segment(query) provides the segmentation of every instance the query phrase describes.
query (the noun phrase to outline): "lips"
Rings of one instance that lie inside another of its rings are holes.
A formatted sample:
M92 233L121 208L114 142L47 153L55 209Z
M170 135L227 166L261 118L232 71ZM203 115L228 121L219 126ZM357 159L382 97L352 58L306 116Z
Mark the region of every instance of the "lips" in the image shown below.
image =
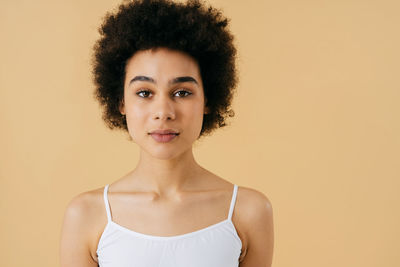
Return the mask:
M152 133L150 134L155 141L163 143L169 142L176 138L177 138L178 134L174 133L166 134L162 134Z
M162 129L164 130L159 129L157 130L152 131L148 134L162 134L160 135L171 134L178 135L179 133L178 131L171 129Z
M163 143L169 142L176 138L179 134L179 132L173 129L156 129L158 130L154 130L149 133L155 141Z

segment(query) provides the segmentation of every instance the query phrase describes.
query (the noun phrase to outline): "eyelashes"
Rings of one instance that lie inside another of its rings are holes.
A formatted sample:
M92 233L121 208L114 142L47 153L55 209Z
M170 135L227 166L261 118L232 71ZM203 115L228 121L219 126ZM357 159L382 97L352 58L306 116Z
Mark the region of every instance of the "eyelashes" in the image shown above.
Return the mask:
M147 90L141 90L135 94L143 98L147 98L142 96L139 94L145 93L149 93L149 91Z
M143 93L146 93L147 95L152 92L148 91L150 90L141 90L136 93L136 95L137 95L142 98L148 98L147 96L143 96ZM192 93L186 90L178 90L180 91L176 91L174 94L175 96L178 92L179 93L183 92L184 94L184 96L180 96L180 98L186 97L192 94Z

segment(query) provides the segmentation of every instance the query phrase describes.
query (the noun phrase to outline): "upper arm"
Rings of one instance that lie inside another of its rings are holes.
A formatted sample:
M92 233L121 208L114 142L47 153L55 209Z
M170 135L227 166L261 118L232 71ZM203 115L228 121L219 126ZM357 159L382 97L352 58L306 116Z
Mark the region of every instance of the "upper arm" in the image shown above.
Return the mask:
M248 204L249 206L247 213L247 221L248 229L246 230L247 246L246 253L243 259L240 263L239 267L270 267L272 263L274 241L273 218L272 206L268 198L260 192L254 190L251 199Z
M89 247L90 242L89 240L90 224L88 219L90 205L87 196L81 194L72 199L65 210L61 234L60 247L60 257L61 267L97 267L98 265L96 261L92 258Z

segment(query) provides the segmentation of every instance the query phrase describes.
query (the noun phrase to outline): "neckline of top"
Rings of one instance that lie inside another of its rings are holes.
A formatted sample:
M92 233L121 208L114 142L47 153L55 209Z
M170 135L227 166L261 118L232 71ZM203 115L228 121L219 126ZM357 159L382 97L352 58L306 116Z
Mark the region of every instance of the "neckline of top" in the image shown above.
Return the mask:
M232 215L236 200L237 191L239 186L235 184L234 185L232 196L230 204L228 217L224 220L213 224L195 231L183 234L170 236L163 236L151 235L138 232L135 231L121 225L113 221L111 217L110 208L108 200L108 190L109 184L107 184L104 189L104 200L107 212L108 222L106 228L112 225L125 232L129 234L144 238L158 240L170 240L184 238L192 236L206 231L214 228L225 223L229 223L232 228L233 226L233 231L235 236L241 241L238 235L235 227L232 221Z
M109 221L107 225L112 225L125 232L131 235L147 239L158 240L172 240L190 237L207 231L215 228L221 225L228 223L235 227L230 219L226 219L224 220L219 222L192 232L177 235L169 236L165 236L151 235L138 232L137 232L112 221Z

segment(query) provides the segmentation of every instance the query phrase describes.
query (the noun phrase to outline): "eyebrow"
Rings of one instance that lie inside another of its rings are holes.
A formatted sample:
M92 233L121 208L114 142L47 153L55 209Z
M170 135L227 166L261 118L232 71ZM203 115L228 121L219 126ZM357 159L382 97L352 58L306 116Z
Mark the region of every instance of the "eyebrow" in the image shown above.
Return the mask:
M170 81L169 84L173 84L187 82L192 82L198 85L198 83L193 77L189 76L184 76L182 77L177 77Z
M198 84L197 80L190 76L184 76L180 77L177 77L171 80L167 83L171 85L174 84L186 82L192 82L198 85ZM154 83L156 84L156 82L153 78L145 76L136 76L130 81L129 85L136 81L144 81Z

